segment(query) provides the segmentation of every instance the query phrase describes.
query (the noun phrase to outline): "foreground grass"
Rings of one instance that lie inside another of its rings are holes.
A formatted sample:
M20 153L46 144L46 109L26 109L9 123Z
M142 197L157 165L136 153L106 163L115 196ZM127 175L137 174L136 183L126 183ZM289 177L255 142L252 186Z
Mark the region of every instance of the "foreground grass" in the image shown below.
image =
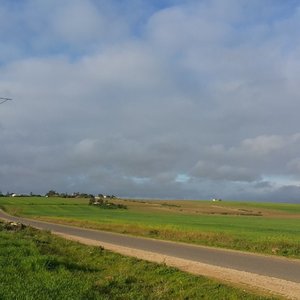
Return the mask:
M122 201L128 206L128 210L106 210L87 205L88 199L34 198L5 198L0 200L0 205L9 213L90 228L99 229L148 237L206 245L262 253L278 255L296 258L300 258L300 205L292 204L245 203L230 202L214 203L202 201L142 201Z
M28 228L18 231L7 231L0 222L0 299L6 300L13 299L134 299L274 299L274 298L255 295L236 288L230 287L212 280L184 273L169 267L115 254L98 247L86 246L56 237L47 232Z

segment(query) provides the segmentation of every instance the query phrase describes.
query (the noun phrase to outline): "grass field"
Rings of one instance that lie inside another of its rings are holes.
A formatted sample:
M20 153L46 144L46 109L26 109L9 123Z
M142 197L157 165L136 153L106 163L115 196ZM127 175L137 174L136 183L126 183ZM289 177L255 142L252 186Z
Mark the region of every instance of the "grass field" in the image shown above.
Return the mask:
M98 247L86 246L56 237L47 232L28 228L17 231L7 230L0 221L0 299L7 300L41 299L45 300L49 299L120 299L124 300L129 299L234 299L276 299L270 297L260 296L207 279L203 277L190 275L169 267L115 254Z
M300 204L286 204L238 202L184 201L154 201L122 199L114 202L127 205L128 209L110 210L88 205L88 199L37 198L0 198L0 207L13 214L87 227L156 238L213 246L292 257L300 259Z

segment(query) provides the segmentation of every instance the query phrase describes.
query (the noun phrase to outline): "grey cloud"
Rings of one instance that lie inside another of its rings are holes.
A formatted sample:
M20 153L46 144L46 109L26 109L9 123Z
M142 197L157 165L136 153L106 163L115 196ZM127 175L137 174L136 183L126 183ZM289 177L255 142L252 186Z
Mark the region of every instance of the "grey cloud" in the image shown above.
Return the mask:
M82 190L131 196L200 198L217 196L231 198L268 199L282 193L286 183L271 181L281 177L292 182L299 179L299 152L300 144L298 123L299 99L298 80L299 51L298 40L290 44L295 36L289 29L297 23L297 11L291 11L272 21L281 9L272 7L272 13L258 0L249 5L250 12L238 1L189 1L183 4L178 1L163 5L163 9L147 14L148 4L137 0L138 16L134 16L127 2L124 15L119 15L121 9L115 2L109 3L93 1L66 1L63 5L58 1L45 1L32 10L35 1L26 1L23 14L10 12L18 24L14 29L27 34L31 50L29 54L23 49L23 42L6 37L9 42L0 52L9 57L0 67L0 92L12 96L15 100L0 107L0 188L3 192L13 189L20 192L29 192L34 189L44 193L51 188L66 191ZM290 188L285 191L294 199L297 189ZM252 22L256 11L261 11L258 22ZM21 31L21 26L30 16L30 21ZM179 176L187 176L185 181L175 180ZM5 38L5 32L0 29L0 35ZM55 47L47 52L50 45ZM64 17L73 14L72 18Z
M283 186L274 191L273 192L267 199L271 200L272 201L284 202L299 203L299 198L300 186L298 185L286 185L288 186ZM266 197L263 198L266 199Z
M214 180L240 181L253 181L258 179L259 175L253 170L242 167L226 165L220 165L210 162L199 161L195 166L191 172L192 177L193 176L207 178Z
M253 186L258 189L265 178L278 178L280 182L286 177L284 184L290 180L290 182L299 180L298 156L299 146L299 134L295 134L288 136L280 136L276 135L266 136L266 135L242 140L238 145L227 148L225 145L219 144L202 147L198 154L202 159L195 163L188 173L193 177L228 182L239 182L258 183ZM271 190L263 190L267 193Z
M109 169L122 176L142 177L150 177L158 175L159 176L167 172L177 172L175 171L180 165L182 163L177 160L184 150L184 146L181 146L175 143L170 140L160 141L151 140L150 142L133 140L118 138L112 139L98 140L84 139L74 146L71 156L73 162L76 164L88 165L89 167L104 168Z

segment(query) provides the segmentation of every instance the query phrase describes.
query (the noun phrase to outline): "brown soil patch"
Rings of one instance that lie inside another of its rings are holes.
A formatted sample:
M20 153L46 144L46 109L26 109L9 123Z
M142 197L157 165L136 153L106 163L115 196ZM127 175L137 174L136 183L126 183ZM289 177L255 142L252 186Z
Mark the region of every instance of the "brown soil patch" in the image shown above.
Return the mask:
M249 207L241 205L237 206L228 206L225 201L223 202L210 202L192 201L170 200L142 200L122 199L118 199L114 202L127 205L131 209L138 211L148 211L158 212L156 211L167 212L177 214L200 215L223 215L242 216L246 216L278 218L299 218L300 214L296 213L286 212L269 208L255 207Z

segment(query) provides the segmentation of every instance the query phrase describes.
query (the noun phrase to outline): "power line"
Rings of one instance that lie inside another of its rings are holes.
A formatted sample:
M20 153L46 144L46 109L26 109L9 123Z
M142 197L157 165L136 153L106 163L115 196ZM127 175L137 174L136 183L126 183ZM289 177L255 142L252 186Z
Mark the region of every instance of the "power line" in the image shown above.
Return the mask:
M4 102L12 100L11 98L1 97L0 98L0 104L4 103Z

